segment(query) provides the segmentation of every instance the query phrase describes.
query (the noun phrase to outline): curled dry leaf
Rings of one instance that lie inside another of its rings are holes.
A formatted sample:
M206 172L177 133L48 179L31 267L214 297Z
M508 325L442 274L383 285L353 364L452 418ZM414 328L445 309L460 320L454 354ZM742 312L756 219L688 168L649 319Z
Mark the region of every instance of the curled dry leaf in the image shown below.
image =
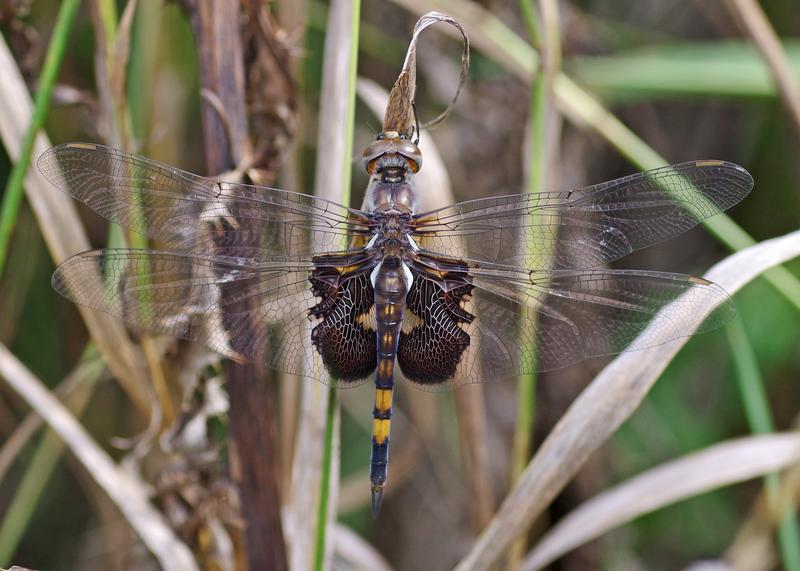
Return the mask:
M623 353L611 362L592 382L575 401L553 429L506 498L495 517L468 554L457 567L458 571L488 569L498 560L513 541L526 531L535 518L541 514L593 452L607 440L625 420L630 417L663 371L689 338L682 338L652 348ZM800 230L778 238L768 240L731 255L714 266L705 276L732 294L766 270L800 255ZM650 335L651 328L663 326L663 320L670 321L678 310L679 299L663 308L642 335ZM698 327L715 308L707 307L704 312L690 316Z
M461 24L453 18L438 12L428 12L420 17L415 26L402 69L390 93L383 124L383 131L395 131L409 138L413 135L415 121L413 108L416 91L416 65L417 43L422 32L431 25L442 22L449 24L454 27L460 32L463 39L463 47L461 59L461 69L458 83L452 99L444 111L432 120L421 125L420 129L430 128L443 121L451 111L467 78L469 66L469 40Z
M724 486L754 478L789 466L800 461L800 432L749 437L719 444L651 469L587 501L567 515L540 540L523 562L522 571L532 571L541 568L576 547L642 515L689 497Z

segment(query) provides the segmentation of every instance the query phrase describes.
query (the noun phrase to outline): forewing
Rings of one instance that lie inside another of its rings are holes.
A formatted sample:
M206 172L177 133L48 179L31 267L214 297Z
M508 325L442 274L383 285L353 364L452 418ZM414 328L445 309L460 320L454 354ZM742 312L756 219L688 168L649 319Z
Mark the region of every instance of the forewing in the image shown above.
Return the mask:
M736 204L750 192L754 183L748 172L735 164L721 161L694 161L637 174L572 191L504 196L469 201L419 215L415 219L414 238L420 246L435 253L540 270L553 270L594 268L618 259L631 252L683 233L703 220Z
M713 283L687 275L653 272L617 270L553 271L536 273L503 269L469 268L467 281L461 286L448 288L458 298L445 299L449 292L435 281L417 279L412 286L412 292L427 292L426 312L415 312L410 305L406 311L412 314L406 322L400 344L408 350L398 352L398 361L405 377L423 388L435 390L452 385L507 378L526 373L562 368L588 358L655 346L674 339L717 328L735 314L733 303L724 291ZM711 316L698 326L692 320L701 310L716 306ZM654 327L647 327L658 311L670 304L670 309L660 313ZM452 341L444 342L442 331L449 332ZM425 370L439 373L425 376Z
M292 258L266 260L256 266L246 266L233 259L216 256L194 256L160 251L109 249L83 253L70 258L58 267L53 277L53 287L61 294L79 304L106 312L133 326L147 331L196 341L219 353L237 360L260 362L273 369L316 379L335 386L349 386L363 380L375 366L374 356L371 370L368 365L369 355L356 362L360 369L343 364L346 378L336 378L323 358L327 342L313 340L320 336L314 331L330 329L334 321L341 336L353 335L357 315L352 319L326 320L330 313L346 312L349 303L335 299L340 289L349 289L348 279L333 286L332 298L318 299L319 287L312 287L311 276L333 271L324 263ZM373 330L370 347L376 348Z
M216 250L241 259L302 255L339 250L348 237L365 235L366 220L359 211L306 195L269 188L217 181L198 176L152 160L94 144L71 143L54 147L41 155L38 161L39 170L52 184L73 196L106 218L159 242L159 246L177 252L190 253Z

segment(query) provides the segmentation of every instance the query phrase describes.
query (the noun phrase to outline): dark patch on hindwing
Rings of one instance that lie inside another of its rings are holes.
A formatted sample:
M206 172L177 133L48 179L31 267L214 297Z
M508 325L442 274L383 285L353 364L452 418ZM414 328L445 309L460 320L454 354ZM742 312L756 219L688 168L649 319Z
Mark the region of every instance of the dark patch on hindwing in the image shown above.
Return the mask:
M453 377L463 354L470 345L470 335L458 324L470 324L475 318L461 305L470 299L474 285L468 282L466 274L452 272L444 276L446 281L458 280L464 284L447 291L436 281L417 275L406 297L406 311L413 315L407 316L406 323L411 325L410 330L404 325L399 341L397 359L403 373L409 380L423 384L437 384L445 382Z
M316 350L320 355L327 370L333 378L345 381L355 381L370 375L377 365L377 355L376 334L375 329L363 326L370 321L368 317L374 306L374 292L367 272L340 281L340 271L335 268L324 267L313 270L309 279L312 286L312 293L322 300L309 310L309 316L322 320L312 329L311 340Z

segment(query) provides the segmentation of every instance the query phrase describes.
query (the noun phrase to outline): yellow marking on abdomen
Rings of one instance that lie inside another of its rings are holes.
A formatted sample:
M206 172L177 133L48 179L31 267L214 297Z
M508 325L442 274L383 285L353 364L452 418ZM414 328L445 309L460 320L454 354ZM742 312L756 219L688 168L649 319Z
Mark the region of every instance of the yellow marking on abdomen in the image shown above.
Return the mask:
M393 391L390 389L376 389L375 402L375 409L380 412L385 412L391 409L392 403L392 397Z
M380 359L378 366L378 374L381 379L386 379L392 374L394 365L394 359Z
M373 437L374 441L378 444L382 444L388 439L390 430L390 419L373 419Z

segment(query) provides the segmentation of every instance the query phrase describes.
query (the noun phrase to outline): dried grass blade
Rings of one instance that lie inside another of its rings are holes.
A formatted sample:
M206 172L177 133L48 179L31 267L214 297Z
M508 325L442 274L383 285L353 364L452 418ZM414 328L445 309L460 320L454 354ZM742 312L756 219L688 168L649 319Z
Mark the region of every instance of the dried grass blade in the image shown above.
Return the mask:
M164 568L191 571L197 569L193 555L186 545L177 538L161 514L149 503L147 489L127 473L117 467L108 455L96 444L64 406L24 367L4 345L0 345L0 373L8 383L31 408L36 411L59 436L85 468L87 472L112 500L135 532Z
M51 476L65 448L63 443L53 430L45 430L43 438L36 443L36 449L29 461L25 463L23 474L7 508L0 518L0 561L9 561L16 551L47 486ZM61 394L68 388L71 392L64 403L72 413L79 416L86 407L92 395L95 383L106 368L97 356L88 357L85 353L83 360L59 387ZM29 439L33 432L38 430L43 421L36 413L31 413L0 451L0 457L6 455L8 463L0 459L0 482L3 478L4 464L9 465L11 460L10 456L14 456Z
M778 88L779 93L792 119L796 132L800 135L800 84L797 80L794 70L777 34L771 25L763 9L756 0L726 0L727 7L737 18L742 26L751 37L768 66Z
M649 470L587 501L566 516L544 536L523 562L522 571L532 571L541 568L576 547L640 516L676 502L717 488L747 480L784 468L800 461L800 433L785 433L744 438L718 444Z
M30 169L25 180L26 193L52 257L58 263L72 254L90 249L89 241L84 231L73 202L68 196L51 186L36 169ZM130 341L124 327L113 318L101 313L78 307L91 336L106 362L138 409L144 414L148 414L150 409L149 400L144 389L146 380L140 353ZM32 103L23 78L4 40L0 37L0 100L0 135L11 159L17 161L21 148L21 142L32 111ZM36 137L33 155L38 156L51 146L44 133Z
M391 571L391 567L377 551L358 534L341 524L336 524L333 530L336 556L342 568L354 571Z
M332 552L332 544L327 532L332 526L336 511L338 487L338 406L328 406L332 396L328 387L311 382L302 384L300 423L292 469L292 494L287 536L293 537L289 548L291 566L295 569L327 568ZM350 193L352 144L354 126L356 69L358 46L359 0L335 0L330 7L325 42L318 136L315 195L343 204L350 204Z
M514 539L526 531L531 523L550 503L594 451L608 439L625 420L631 416L662 372L689 338L683 338L657 347L623 353L608 365L579 396L554 428L505 500L489 526L456 569L460 571L490 568ZM760 243L730 256L714 266L705 276L732 294L766 270L800 255L800 230L787 235ZM671 303L660 312L642 335L647 335L651 327L658 327L661 317L668 319L678 309ZM697 326L714 309L709 307L704 315L694 315Z
M88 379L93 376L96 358L90 345L85 351L82 359L77 365L55 389L54 393L67 407L75 416L80 416L92 393L95 385L94 379ZM21 422L17 424L13 433L0 445L0 483L4 480L14 461L23 449L42 426L43 420L36 413L31 413Z

